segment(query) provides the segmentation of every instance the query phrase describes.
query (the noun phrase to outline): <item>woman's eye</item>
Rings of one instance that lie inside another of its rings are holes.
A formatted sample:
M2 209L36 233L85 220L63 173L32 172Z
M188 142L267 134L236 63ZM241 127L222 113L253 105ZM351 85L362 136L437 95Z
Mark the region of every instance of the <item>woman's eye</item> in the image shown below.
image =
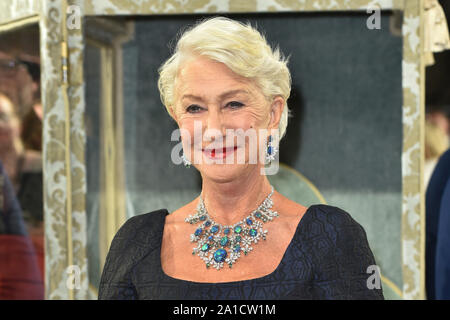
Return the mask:
M232 108L232 109L236 109L241 107L245 105L241 103L236 101L231 101L233 102L230 102L226 105L228 106Z
M195 113L199 112L202 108L200 106L196 105L191 105L189 106L188 106L186 110L187 110L187 112L191 113Z

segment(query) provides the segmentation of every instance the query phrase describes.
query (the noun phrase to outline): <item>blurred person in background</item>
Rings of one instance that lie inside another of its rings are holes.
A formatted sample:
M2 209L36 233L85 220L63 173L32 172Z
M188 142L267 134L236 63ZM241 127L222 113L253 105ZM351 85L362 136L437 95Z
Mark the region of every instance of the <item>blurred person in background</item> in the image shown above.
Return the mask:
M427 122L429 122L442 129L448 138L450 137L450 105L444 104L440 104L438 105L428 105L426 112L426 118Z
M41 147L42 143L42 108L40 102L40 69L39 46L39 27L32 26L23 29L19 32L7 32L1 34L0 43L0 161L2 161L2 174L8 182L5 188L9 190L3 198L12 199L7 202L17 204L2 207L0 218L4 227L1 231L0 250L0 298L13 299L44 299L44 290L42 280L44 276L43 188ZM7 227L12 217L16 217L12 221L19 221L22 226L20 233L16 228Z
M30 74L29 68L36 68L37 61L27 61L35 59L27 55L24 55L18 52L8 52L0 48L0 91L8 96L17 108L16 112L22 120L32 108L35 102L37 92L39 89L39 83L32 78L37 76L36 75L32 76L31 73L36 73L35 69L33 69ZM29 60L20 59L23 57Z
M425 125L425 156L424 179L424 185L428 186L429 181L440 156L449 148L449 140L447 135L443 128L438 126L433 122L429 119L427 119Z
M40 69L39 58L23 53L8 53L0 48L0 92L3 92L12 102L16 109L15 111L23 125L21 133L21 137L25 148L31 150L42 151L42 107L40 101Z
M21 209L14 192L13 187L0 160L0 300L7 299L44 299L44 287L42 274L39 269L36 253L28 235L22 216Z
M426 285L427 299L433 300L436 299L436 249L438 239L440 236L438 231L440 222L441 204L445 188L450 177L450 149L441 154L436 164L434 164L436 154L441 152L445 144L444 139L447 139L447 149L450 136L450 105L442 104L427 105L426 120L425 147L425 155L426 159L425 166L426 206ZM431 170L432 173L427 183L427 176ZM434 166L434 170L430 169Z
M42 107L40 101L40 60L38 56L27 54L28 50L16 49L11 41L5 41L0 46L0 106L1 124L0 158L4 163L5 170L9 177L22 210L22 215L26 223L27 229L37 253L38 261L42 277L44 273L44 242L43 213L43 182L41 149L42 151Z
M3 162L5 171L11 181L13 189L17 197L21 207L28 231L37 252L39 265L43 276L44 255L43 244L44 233L43 230L43 203L42 172L42 160L40 152L25 149L20 137L21 133L21 123L13 105L10 99L5 95L0 92L0 160Z
M428 299L433 300L437 298L436 293L436 280L442 276L436 273L436 267L437 253L436 249L438 240L442 243L442 238L445 234L442 233L442 229L440 225L442 223L441 214L442 213L441 206L443 199L444 192L450 178L450 148L440 157L431 177L426 192L426 274L426 290ZM448 242L445 247L449 247ZM444 230L447 234L449 232Z
M31 107L24 107L28 110L22 118L22 125L21 136L25 149L29 150L42 151L42 127L43 111L41 103L40 88L40 63L39 58L21 53L20 56L20 63L25 66L32 81L33 82L26 84L32 89L31 92L24 90L33 97L25 99L25 101L31 101Z
M435 299L440 300L450 300L450 178L448 178L441 198L437 235L436 243L435 266ZM446 161L450 160L447 156ZM447 161L447 167L449 164Z

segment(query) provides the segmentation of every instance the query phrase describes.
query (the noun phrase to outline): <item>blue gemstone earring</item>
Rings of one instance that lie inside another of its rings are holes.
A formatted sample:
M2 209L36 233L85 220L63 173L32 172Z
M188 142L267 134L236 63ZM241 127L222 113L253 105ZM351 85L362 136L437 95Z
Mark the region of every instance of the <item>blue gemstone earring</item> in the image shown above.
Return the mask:
M270 165L271 161L274 161L275 159L275 155L277 154L278 150L276 146L272 145L273 139L272 135L269 135L268 138L268 143L266 151L266 160Z

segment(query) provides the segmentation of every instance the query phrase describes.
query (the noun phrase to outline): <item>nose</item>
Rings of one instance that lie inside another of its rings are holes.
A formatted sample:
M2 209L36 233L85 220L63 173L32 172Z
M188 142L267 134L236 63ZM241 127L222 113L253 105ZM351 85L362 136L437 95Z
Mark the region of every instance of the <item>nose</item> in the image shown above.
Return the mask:
M220 133L223 138L224 134L223 116L221 112L215 108L210 108L210 109L207 116L206 123L206 130L204 134L204 138L208 140L216 139L218 134Z

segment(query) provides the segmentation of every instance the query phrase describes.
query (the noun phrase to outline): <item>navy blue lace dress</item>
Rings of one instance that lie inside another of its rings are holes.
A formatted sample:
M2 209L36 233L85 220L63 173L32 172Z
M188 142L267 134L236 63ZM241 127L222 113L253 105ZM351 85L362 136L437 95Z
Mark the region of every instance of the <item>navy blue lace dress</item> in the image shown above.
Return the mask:
M363 228L346 212L336 207L321 204L310 206L298 224L295 234L279 265L271 274L255 279L221 283L199 283L172 278L163 272L160 258L162 237L167 210L163 209L130 218L120 229L113 240L105 264L99 289L99 299L174 299L187 300L244 299L383 299L382 288L369 289L368 280L372 274L367 271L368 266L376 264Z

